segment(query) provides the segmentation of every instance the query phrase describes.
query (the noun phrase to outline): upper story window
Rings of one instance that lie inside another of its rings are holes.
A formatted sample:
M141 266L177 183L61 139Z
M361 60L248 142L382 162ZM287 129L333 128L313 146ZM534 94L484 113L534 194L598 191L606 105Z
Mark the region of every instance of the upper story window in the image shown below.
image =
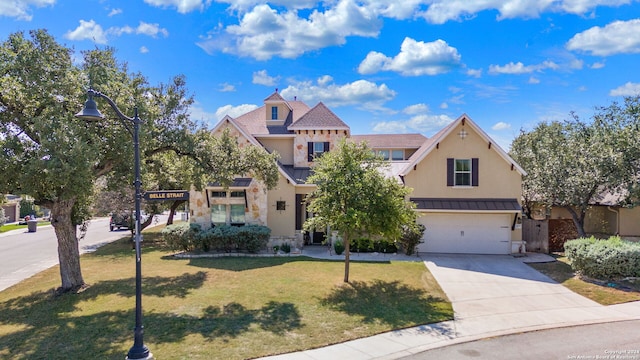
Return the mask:
M378 155L382 157L385 160L389 160L390 158L390 151L388 150L379 150L378 153Z
M385 160L400 161L404 160L404 150L400 149L390 150L385 149L383 150L378 150L377 153L380 156Z
M319 156L326 152L330 151L329 150L330 143L328 142L308 142L308 161L310 162L314 161L314 158Z
M272 106L271 109L271 119L273 120L277 120L278 118L278 107L276 106Z
M447 158L447 186L454 186L467 187L471 186L475 187L479 186L479 158L461 159Z
M471 186L471 159L455 159L454 180L454 186Z

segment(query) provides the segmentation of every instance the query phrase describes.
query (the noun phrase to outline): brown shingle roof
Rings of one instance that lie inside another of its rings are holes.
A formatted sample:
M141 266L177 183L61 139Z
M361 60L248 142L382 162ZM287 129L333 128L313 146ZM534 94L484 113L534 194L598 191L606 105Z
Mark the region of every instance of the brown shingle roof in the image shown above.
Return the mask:
M314 107L287 128L290 130L310 130L314 129L316 130L320 129L339 130L350 130L349 126L344 122L321 102Z
M428 138L421 134L373 134L371 135L352 135L349 140L358 143L366 141L370 148L403 148L408 149L415 148L419 148Z
M267 127L265 115L266 114L265 106L262 106L256 109L234 119L237 124L243 128L246 132L255 136L258 135L262 135L273 134L275 130L278 133L287 133L289 132L286 127L297 120L309 111L309 107L304 103L300 101L292 101L288 103L292 110L292 116L286 120L284 126L279 128Z

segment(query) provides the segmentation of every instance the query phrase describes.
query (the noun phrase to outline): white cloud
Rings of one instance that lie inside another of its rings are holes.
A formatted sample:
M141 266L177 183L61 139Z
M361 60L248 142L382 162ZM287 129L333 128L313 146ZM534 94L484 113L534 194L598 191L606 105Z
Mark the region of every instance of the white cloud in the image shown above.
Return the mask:
M122 13L123 11L122 9L118 8L114 8L109 12L108 17L111 17Z
M258 108L258 106L253 104L243 104L238 106L226 105L219 108L215 111L215 116L218 121L222 119L227 115L233 118L237 117L241 115L245 114Z
M112 27L104 31L102 27L93 20L88 21L80 20L80 25L74 30L68 32L63 36L68 39L77 41L84 40L91 40L98 44L107 44L107 35L120 36L124 34L140 34L150 36L155 38L160 34L166 37L169 35L168 31L157 24L150 24L141 21L137 28L133 28L129 26L117 27Z
M200 103L195 103L189 108L190 116L193 120L200 121L214 125L219 121L216 114L205 111L202 107Z
M461 57L456 48L450 46L444 41L439 39L433 42L426 43L407 37L402 41L400 52L395 57L391 58L374 51L370 52L358 67L358 72L362 74L372 74L381 71L392 71L397 72L404 76L436 75L448 72L453 69L461 66Z
M628 82L627 83L617 88L611 90L609 94L611 96L635 96L640 95L640 83L636 83Z
M511 124L510 124L503 122L498 122L491 127L492 130L497 131L507 130L511 128Z
M431 135L438 131L455 119L443 114L439 115L433 114L420 114L414 116L407 120L400 121L402 120L383 121L375 123L372 129L374 133L421 133Z
M439 107L441 108L439 109L447 109L449 107L447 103L446 102L442 102Z
M78 41L85 40L91 40L98 44L106 44L107 40L106 35L101 26L93 20L88 21L80 20L80 25L74 30L68 32L63 36L70 40Z
M32 16L29 11L32 6L39 7L51 6L55 4L56 0L4 0L0 2L0 16L4 16L11 17L15 18L19 20L30 21L32 20Z
M532 75L529 79L528 83L533 84L539 84L540 82L541 81L537 78L533 76Z
M569 50L573 50L585 52L599 56L607 56L616 54L631 53L640 53L640 47L640 19L625 21L615 21L603 27L596 26L575 35L567 42L566 47Z
M593 11L597 6L618 6L631 3L633 0L484 0L480 1L458 0L431 0L426 2L430 4L426 11L419 11L414 15L421 17L432 23L441 24L451 20L458 20L472 18L479 12L490 10L498 10L497 20L517 18L538 18L542 12L552 12L567 13L579 15L583 15Z
M605 63L603 62L596 62L591 65L591 69L600 69L605 67Z
M346 41L347 36L377 37L381 26L381 21L366 7L357 5L351 0L341 0L333 7L322 12L315 9L305 18L301 18L295 10L280 13L266 4L258 5L242 16L239 24L226 27L226 34L212 34L196 44L209 53L217 51L251 57L260 60L267 60L276 56L287 58L295 58L304 53L330 46L343 45Z
M253 75L252 83L267 86L275 86L281 78L279 76L273 77L269 75L268 76L267 70L259 70L261 71L254 72Z
M221 83L220 86L219 91L222 92L235 92L236 90L235 86L231 84L227 83Z
M545 62L535 65L525 65L521 62L515 63L511 62L503 66L497 65L490 65L489 70L489 74L523 74L541 71L545 69L551 69L555 70L559 68L557 64L551 61L543 61Z
M139 50L141 54L142 53L144 54L149 52L149 49L145 46L141 46Z
M211 4L211 0L144 0L144 2L150 5L163 8L175 7L179 13L185 14L195 10L203 10Z
M291 98L296 97L300 100L312 104L314 104L321 101L330 107L334 107L354 105L365 109L381 111L386 110L381 106L386 102L391 100L395 97L396 92L388 88L386 84L378 85L372 82L364 80L359 80L349 83L340 85L334 83L332 77L324 76L314 83L310 81L296 82L291 84L280 92L284 98Z
M417 104L411 105L403 109L402 112L409 115L413 115L423 113L425 113L429 111L429 109L427 105L423 103L421 103Z
M169 35L168 30L160 27L157 23L152 24L141 21L139 25L136 29L136 34L141 34L153 37L155 38L160 34L166 37Z
M481 77L482 73L482 69L468 69L466 73L467 73L467 75L472 77L479 78Z

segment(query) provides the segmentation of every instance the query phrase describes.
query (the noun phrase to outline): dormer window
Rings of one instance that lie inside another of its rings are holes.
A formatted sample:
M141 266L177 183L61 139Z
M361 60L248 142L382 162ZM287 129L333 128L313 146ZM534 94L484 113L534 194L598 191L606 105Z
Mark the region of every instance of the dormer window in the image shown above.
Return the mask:
M278 118L278 107L276 106L272 106L271 109L271 120L277 120Z

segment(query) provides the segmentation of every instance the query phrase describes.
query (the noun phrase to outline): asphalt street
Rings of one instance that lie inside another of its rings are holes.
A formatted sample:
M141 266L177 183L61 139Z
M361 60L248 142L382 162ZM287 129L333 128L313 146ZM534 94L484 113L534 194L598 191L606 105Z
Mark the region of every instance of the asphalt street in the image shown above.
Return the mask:
M434 349L403 358L407 360L430 360L434 359L461 360L471 359L478 360L535 359L554 360L587 359L616 360L640 360L640 334L637 330L640 326L640 320L633 320L571 327L550 329L491 338Z
M29 232L25 228L0 235L0 291L53 266L58 264L57 241L53 227L49 226L42 226L37 228L36 232ZM80 254L94 251L100 246L131 234L128 230L109 232L109 218L98 218L90 221L86 236L79 242ZM158 220L166 222L167 215L160 215Z

